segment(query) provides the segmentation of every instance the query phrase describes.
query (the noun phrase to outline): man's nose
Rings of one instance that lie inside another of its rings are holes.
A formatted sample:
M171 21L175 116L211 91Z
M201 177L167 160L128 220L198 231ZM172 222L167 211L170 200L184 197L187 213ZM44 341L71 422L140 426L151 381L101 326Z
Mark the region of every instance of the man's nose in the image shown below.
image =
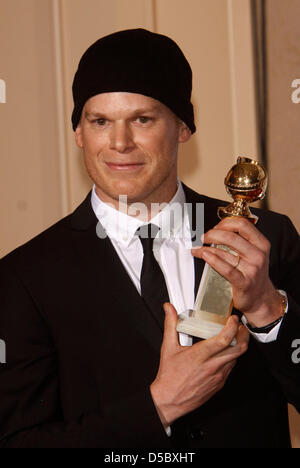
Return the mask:
M110 138L110 148L120 153L123 153L129 150L132 150L134 146L133 136L130 128L128 123L124 122L116 121L111 129Z

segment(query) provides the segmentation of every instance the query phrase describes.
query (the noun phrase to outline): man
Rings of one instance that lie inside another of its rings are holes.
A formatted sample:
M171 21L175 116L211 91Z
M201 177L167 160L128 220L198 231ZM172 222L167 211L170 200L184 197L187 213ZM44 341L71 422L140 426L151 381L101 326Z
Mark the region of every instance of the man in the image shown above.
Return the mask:
M1 337L6 343L7 363L0 366L0 434L2 447L142 447L146 448L257 447L286 447L290 446L287 413L287 400L300 408L298 365L291 359L293 342L300 327L299 263L300 257L299 237L287 217L260 210L257 228L244 219L217 221L216 210L221 202L195 193L177 179L177 146L187 141L195 130L191 94L191 70L179 47L169 38L142 30L129 30L110 35L93 44L81 59L73 84L74 108L72 119L77 144L82 148L87 169L95 185L92 192L75 212L1 261L0 325ZM176 333L177 313L192 308L205 260L231 282L236 312L217 337L193 343L192 337ZM170 212L175 205L183 207L185 203L191 203L194 211L197 203L204 203L205 225L204 247L191 250L187 248L192 226L184 216L171 220ZM215 249L211 244L225 244L237 251L239 257ZM127 202L127 213L123 212L120 196ZM241 324L240 316L251 332ZM235 337L238 344L230 346Z

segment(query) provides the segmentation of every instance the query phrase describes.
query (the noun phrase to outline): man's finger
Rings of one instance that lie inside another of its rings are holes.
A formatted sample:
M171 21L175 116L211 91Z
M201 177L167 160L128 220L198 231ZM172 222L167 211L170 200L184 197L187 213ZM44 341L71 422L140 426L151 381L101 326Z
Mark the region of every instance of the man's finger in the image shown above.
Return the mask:
M215 254L211 248L202 248L199 256L205 260L208 264L222 276L228 280L231 284L238 288L242 288L245 278L245 273L241 269L236 267L233 263L229 263L221 257L218 251L220 249L214 249L218 252Z
M269 242L263 234L257 229L253 223L249 222L249 220L237 217L235 218L227 218L219 222L219 224L213 229L219 229L233 232L237 233L242 237L259 249L267 253L269 249Z
M197 345L201 351L201 360L205 361L209 359L224 350L230 347L231 344L238 332L239 328L239 320L237 316L233 314L228 320L226 324L220 333L216 336L208 339L197 344Z
M237 343L233 346L230 346L216 355L211 358L211 365L214 365L216 369L220 369L235 361L243 354L247 351L249 342L249 338L250 334L246 327L243 325L239 325L238 332L236 338Z
M239 327L238 333L236 338L237 342L237 345L242 346L240 347L245 348L247 349L249 342L250 337L250 333L249 331L244 325L240 324Z

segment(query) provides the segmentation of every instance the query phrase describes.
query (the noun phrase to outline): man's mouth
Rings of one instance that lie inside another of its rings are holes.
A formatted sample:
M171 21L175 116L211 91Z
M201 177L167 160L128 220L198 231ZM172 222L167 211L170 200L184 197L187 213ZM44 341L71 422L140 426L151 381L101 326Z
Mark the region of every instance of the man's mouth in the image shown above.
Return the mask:
M141 163L138 163L134 162L130 163L126 162L108 162L104 163L106 164L108 168L114 171L136 171L140 169L145 164Z

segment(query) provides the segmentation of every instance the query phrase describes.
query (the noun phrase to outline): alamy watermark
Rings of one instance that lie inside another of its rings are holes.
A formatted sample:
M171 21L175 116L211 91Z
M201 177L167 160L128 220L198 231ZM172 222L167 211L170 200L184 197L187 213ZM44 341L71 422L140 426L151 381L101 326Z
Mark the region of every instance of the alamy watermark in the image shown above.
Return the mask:
M296 89L292 92L291 97L292 102L296 104L300 103L300 79L294 79L292 82L291 87Z
M291 359L294 364L299 364L300 362L300 339L294 339L292 343L292 348L295 348L295 351L293 351Z
M187 249L194 247L201 246L202 242L201 237L204 232L204 203L198 203L194 204L190 203L174 203L170 204L164 203L151 203L150 208L143 203L139 202L128 204L126 195L120 195L118 205L116 216L115 232L122 238L124 233L124 214L130 217L136 218L140 220L145 224L152 223L160 212L164 209L163 221L156 238L163 239L170 238L170 231L173 238L181 238L184 242ZM98 238L105 239L108 235L104 227L99 220L96 229ZM147 237L149 231L144 231L143 237ZM109 204L112 208L116 208L113 205Z
M6 103L6 84L4 80L2 79L0 79L0 103Z
M5 341L0 339L0 364L5 364L6 362L6 346Z

